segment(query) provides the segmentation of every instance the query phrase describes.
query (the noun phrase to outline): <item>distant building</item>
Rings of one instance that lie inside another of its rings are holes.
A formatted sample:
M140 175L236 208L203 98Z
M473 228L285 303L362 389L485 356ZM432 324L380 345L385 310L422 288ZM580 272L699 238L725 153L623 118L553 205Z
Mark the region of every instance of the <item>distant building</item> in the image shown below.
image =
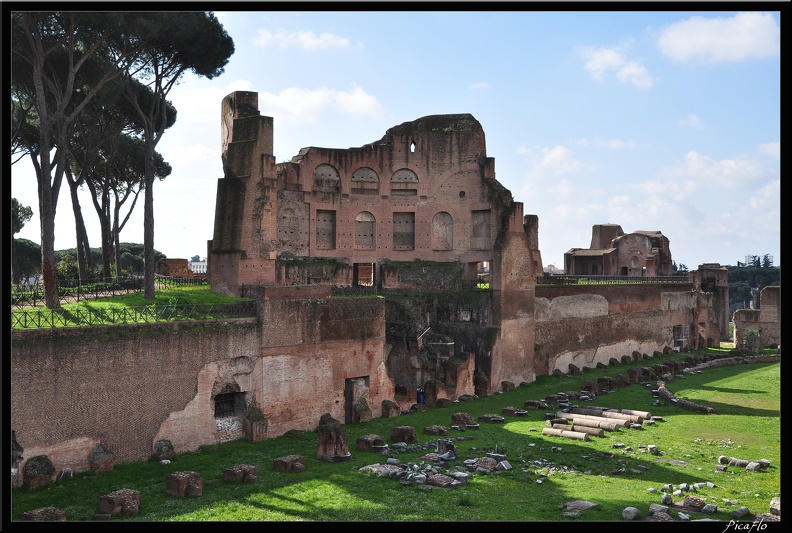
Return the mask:
M543 268L543 272L548 274L552 274L559 275L564 274L564 270L562 269L557 268L554 264L549 264Z
M668 239L659 231L636 231L626 235L619 224L599 224L593 226L591 244L588 249L572 248L566 253L564 258L566 275L635 276L672 276L672 261Z
M207 262L205 258L198 261L188 261L188 269L192 272L196 274L205 274L207 271Z

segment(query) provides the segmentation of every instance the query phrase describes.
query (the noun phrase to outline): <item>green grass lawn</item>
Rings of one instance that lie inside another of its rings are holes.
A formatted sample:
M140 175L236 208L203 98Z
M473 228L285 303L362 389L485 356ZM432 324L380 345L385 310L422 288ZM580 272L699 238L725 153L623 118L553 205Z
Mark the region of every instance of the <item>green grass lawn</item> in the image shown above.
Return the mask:
M649 411L663 420L642 429L624 429L585 441L542 435L546 411L529 410L526 417L505 416L505 424L481 422L481 430L450 431L459 456L449 467L460 466L465 459L481 457L492 451L506 455L512 470L475 475L466 485L445 489L400 484L397 480L359 472L360 467L386 461L387 456L356 450L356 438L371 433L382 435L389 444L391 427L405 425L414 426L420 444L430 443L429 449L409 451L395 456L403 463L421 464L421 456L435 449L430 445L437 438L422 431L431 424L451 427L451 413L465 412L476 418L484 414L501 414L504 407L523 408L524 401L566 391L579 391L584 381L625 372L631 366L655 364L654 359L563 377L543 376L529 386L444 408L429 407L423 412L347 425L350 461L332 462L317 459L317 436L313 428L260 442L240 441L203 447L196 453L180 453L167 465L154 461L116 465L109 473L78 473L75 478L32 491L20 487L12 490L12 520L18 520L22 512L52 505L65 511L69 521L91 520L98 511L99 497L124 487L140 491L141 503L138 515L113 517L112 522L155 521L407 521L434 522L479 521L621 521L623 508L634 505L646 517L651 503L661 504L659 489L666 484L709 482L715 486L701 489L694 495L718 506L715 515L690 514L692 519L732 520L731 512L746 505L752 514L742 519L769 512L770 499L780 495L780 363L760 363L714 368L665 383L675 396L715 408L718 414L699 414L671 405L656 405L649 388L638 383L578 404ZM166 475L185 470L199 472L203 481L203 495L192 498L180 498L166 494ZM236 464L254 464L259 470L256 484L234 484L223 480L223 469ZM754 473L735 466L716 473L719 455L751 460L769 459L771 467ZM303 455L306 471L283 473L273 470L273 459L287 455ZM575 518L563 515L562 504L581 499L598 504ZM648 445L657 445L660 456L646 452Z

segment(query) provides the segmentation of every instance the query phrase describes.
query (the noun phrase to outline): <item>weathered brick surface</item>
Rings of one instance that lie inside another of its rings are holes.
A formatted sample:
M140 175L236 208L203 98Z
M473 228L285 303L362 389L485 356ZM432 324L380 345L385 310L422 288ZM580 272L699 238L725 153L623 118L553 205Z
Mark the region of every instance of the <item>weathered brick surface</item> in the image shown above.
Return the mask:
M20 515L20 519L23 521L67 521L67 516L64 510L54 507L45 507L25 512Z
M132 489L123 488L108 494L99 497L99 512L114 515L121 513L128 515L138 514L140 505L140 492Z
M182 471L169 474L166 479L166 490L167 494L183 497L189 496L196 497L202 495L203 481L201 475L196 472L190 471Z
M258 470L255 465L243 464L239 464L228 468L224 470L224 480L229 482L249 484L254 484L257 482Z
M303 472L305 469L305 460L304 456L298 455L290 455L277 458L273 460L273 469L280 472Z

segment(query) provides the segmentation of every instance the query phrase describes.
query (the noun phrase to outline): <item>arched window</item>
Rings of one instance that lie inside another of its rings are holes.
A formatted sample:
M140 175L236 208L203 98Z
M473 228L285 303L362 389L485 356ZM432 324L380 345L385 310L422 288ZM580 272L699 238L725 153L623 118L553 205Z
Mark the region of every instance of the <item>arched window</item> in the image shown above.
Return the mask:
M453 250L453 221L451 215L446 212L439 212L433 217L432 232L432 250Z
M351 194L370 194L375 195L379 194L379 178L377 174L373 169L366 167L361 167L354 171L351 178Z
M371 213L363 211L357 214L355 218L355 247L358 249L374 249L376 244L375 234L376 228L376 222L375 218Z
M315 168L313 175L313 192L338 193L340 189L340 179L338 171L331 165L327 164L320 164Z
M396 171L391 178L391 195L396 196L412 196L417 195L417 191L419 180L417 175L410 169L403 168Z

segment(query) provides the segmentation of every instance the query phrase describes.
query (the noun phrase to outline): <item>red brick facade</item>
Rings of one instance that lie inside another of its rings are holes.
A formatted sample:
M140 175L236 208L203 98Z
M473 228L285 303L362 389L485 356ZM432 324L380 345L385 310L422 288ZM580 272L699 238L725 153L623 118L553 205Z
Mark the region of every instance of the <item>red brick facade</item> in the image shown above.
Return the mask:
M100 443L120 462L148 459L158 441L169 440L178 453L237 438L264 439L295 429L314 429L325 412L343 423L354 423L366 405L374 417L384 416L383 403L406 408L417 401L417 386L426 392L427 405L469 394L491 394L507 382L518 384L555 371L594 366L636 351L650 355L677 347L691 348L719 342L723 329L723 293L701 292L708 285L724 290L718 267L703 269L687 283L551 287L535 283L542 270L537 216L523 214L523 206L495 179L494 160L487 156L483 128L470 114L430 116L389 129L380 141L346 150L307 147L289 162L277 166L272 151L272 118L259 115L257 93L234 92L222 101L222 150L224 177L219 179L213 239L208 242L207 275L213 290L227 294L254 293L259 307L257 318L201 322L12 332L11 424L25 456L49 455L57 468L87 469L90 452ZM619 235L621 228L600 228L597 241L635 238L667 253L667 239L659 235ZM364 287L383 291L369 298L331 298L332 285ZM404 290L410 297L388 298L390 289Z

